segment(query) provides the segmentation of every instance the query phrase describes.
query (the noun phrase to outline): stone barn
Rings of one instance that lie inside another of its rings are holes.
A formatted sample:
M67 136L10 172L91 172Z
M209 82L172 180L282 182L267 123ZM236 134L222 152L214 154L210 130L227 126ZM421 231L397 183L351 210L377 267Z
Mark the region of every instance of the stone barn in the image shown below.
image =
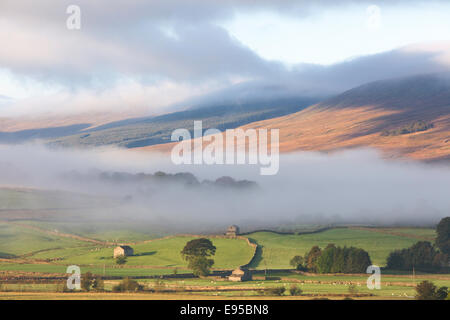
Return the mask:
M227 278L231 281L238 282L244 281L248 281L252 279L251 274L248 270L238 267L238 268L234 270L230 276Z
M131 256L134 254L134 250L129 246L117 246L114 250L114 258L116 258L120 256Z
M231 237L236 237L239 233L239 227L235 225L231 225L233 226L228 227L226 234L226 236Z

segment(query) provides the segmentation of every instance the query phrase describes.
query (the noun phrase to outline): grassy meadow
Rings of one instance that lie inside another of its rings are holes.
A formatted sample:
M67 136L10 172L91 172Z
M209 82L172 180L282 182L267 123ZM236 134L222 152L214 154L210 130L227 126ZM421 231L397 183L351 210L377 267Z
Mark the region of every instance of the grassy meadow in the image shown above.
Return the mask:
M186 264L181 257L180 253L186 243L195 237L176 236L178 237L166 238L154 240L146 243L138 243L133 245L134 255L127 258L127 266L148 266L173 267L184 267ZM45 251L32 255L36 259L42 259L63 258L56 263L68 264L89 265L103 265L112 266L116 264L113 258L113 247L79 247L74 250L70 249L60 249ZM213 238L212 241L217 248L214 258L215 262L214 268L231 269L249 262L253 253L252 249L244 240L238 239Z
M392 250L406 248L421 240L434 241L435 230L427 228L392 228L338 227L315 233L295 234L282 234L274 232L256 232L234 239L221 236L207 236L217 248L213 270L230 270L250 262L250 268L256 271L252 281L237 283L218 277L196 278L161 278L169 275L190 273L180 254L185 244L198 236L180 235L167 236L167 232L152 233L151 227L114 224L91 225L52 221L23 219L19 221L0 221L0 275L5 279L11 276L26 276L32 279L21 282L0 281L0 299L310 299L320 297L342 299L348 296L359 299L413 299L415 292L414 286L420 281L429 280L440 286L450 286L450 275L437 275L405 272L382 271L382 290L369 290L366 285L367 276L338 274L330 275L303 274L290 270L289 260L296 255L303 255L316 245L325 248L330 242L340 246L353 246L365 249L370 255L373 264L384 266L388 255ZM105 284L106 292L84 293L62 293L67 265L79 265L83 273L89 272L106 277ZM111 293L112 288L120 282L113 277L135 277L145 290L139 293ZM127 263L120 267L113 258L113 249L118 239L134 248L134 255L127 258ZM287 290L280 296L268 296L263 290L275 287L283 287ZM293 284L302 290L302 296L290 296L289 289ZM255 248L247 243L246 238L258 246L254 257ZM354 287L351 294L349 287Z
M5 257L10 257L31 256L35 253L47 250L58 250L60 249L69 251L76 250L81 248L85 249L88 243L70 238L61 237L45 233L8 223L0 222L0 258Z
M372 228L342 227L309 234L280 234L272 232L257 232L246 235L259 248L254 259L252 260L254 249L243 239L232 239L220 237L210 237L213 243L217 248L214 269L233 269L252 261L250 267L256 269L290 269L289 260L296 255L305 255L314 244L324 248L330 243L342 246L355 246L367 250L374 264L384 266L388 255L392 250L408 247L420 240L432 240L435 234L433 229L419 228ZM104 268L117 269L113 254L114 244L101 241L111 235L109 230L105 234L97 233L96 243L69 237L53 232L55 224L46 225L42 222L25 221L19 224L0 222L0 253L0 257L22 259L18 265L14 259L10 261L0 261L0 270L18 270L44 272L56 272L62 270L61 266L74 264L104 271ZM121 234L134 250L134 256L128 257L124 268L128 270L141 267L153 268L181 269L187 267L180 254L184 245L196 237L190 236L171 236L155 239L142 240L143 234L138 235L138 240L132 236L132 231L124 229ZM89 238L90 233L82 233L80 228L77 235Z
M426 240L433 239L435 235L434 229L418 228L394 228L390 229L386 228L335 228L321 232L309 234L297 235L293 235L279 234L271 232L258 232L247 235L247 237L259 245L261 249L258 256L252 264L252 267L259 269L269 268L278 269L283 269L290 268L289 262L292 257L296 255L304 256L314 245L324 248L330 243L340 246L351 246L363 248L369 253L373 264L383 267L386 263L386 259L391 251L408 247L420 240Z

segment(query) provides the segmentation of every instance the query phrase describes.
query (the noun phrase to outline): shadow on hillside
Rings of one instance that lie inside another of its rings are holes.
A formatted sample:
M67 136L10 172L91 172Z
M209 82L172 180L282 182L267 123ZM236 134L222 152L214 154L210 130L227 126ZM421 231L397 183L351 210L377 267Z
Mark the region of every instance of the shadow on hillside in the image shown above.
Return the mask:
M144 252L132 255L135 256L148 256L153 255L157 253L157 251L153 251L149 252Z
M3 259L9 259L16 258L16 256L14 255L2 252L0 252L0 258Z

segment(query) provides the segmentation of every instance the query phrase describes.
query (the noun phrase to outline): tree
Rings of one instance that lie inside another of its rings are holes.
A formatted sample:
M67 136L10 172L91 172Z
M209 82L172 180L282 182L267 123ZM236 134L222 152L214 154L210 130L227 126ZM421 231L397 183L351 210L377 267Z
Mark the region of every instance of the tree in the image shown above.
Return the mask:
M402 270L407 269L405 265L404 259L403 256L403 251L401 250L395 250L390 253L387 259L387 268L390 269L395 269Z
M437 251L431 243L427 241L420 241L409 248L394 251L390 253L387 259L387 266L389 269L408 270L415 268L419 270L428 271L436 269L439 269L447 264L448 259L448 255Z
M209 274L211 268L215 260L208 258L216 254L216 248L210 240L205 238L198 238L200 239L195 239L188 242L187 243L181 252L182 258L188 262L188 267L193 270L193 273L198 276L205 276Z
M419 241L411 247L411 254L412 262L413 266L416 266L420 268L424 268L431 267L435 256L438 253L430 242L426 241Z
M322 273L365 273L368 266L371 266L371 260L368 253L363 249L352 247L337 247L334 245L328 245L319 258L316 264L317 266L317 272Z
M446 217L441 220L437 226L436 230L437 234L436 241L435 239L436 246L440 249L442 253L446 254L450 254L450 217Z
M345 246L344 248L337 247L335 251L334 250L333 260L333 264L331 270L332 273L340 273L338 272L345 273L346 271L346 264L348 261L348 250Z
M104 282L101 278L97 277L92 282L92 289L93 289L97 291L103 291L104 289Z
M82 289L86 291L90 291L91 287L93 283L93 277L92 273L88 272L86 272L81 278L80 284Z
M448 296L448 287L440 287L436 292L435 296L437 300L445 300Z
M416 299L421 300L434 300L434 299L436 292L436 286L431 282L427 281L423 281L417 285L415 289L416 291Z
M367 269L367 267L371 265L372 263L369 255L368 252L360 248L355 248L351 247L348 256L352 258L351 264L350 263L347 258L346 264L347 264L351 265L351 266L347 272L348 273L365 273Z
M328 245L326 249L323 251L321 255L317 261L317 271L320 273L331 273L332 271L335 253L337 248L333 245ZM337 271L335 272L339 272L341 271Z
M322 253L321 249L317 246L313 246L310 251L306 256L305 261L306 259L306 266L308 270L309 271L313 272L317 272L317 262L320 257Z
M181 252L182 256L187 260L191 257L197 257L201 256L206 257L215 255L216 248L210 240L205 238L198 238L200 239L195 239L188 242L187 243Z
M118 256L116 259L116 264L121 265L122 265L126 264L127 260L125 256Z
M438 289L437 288L432 282L428 281L423 281L417 285L416 288L416 299L421 300L445 300L448 294L448 288L446 287L442 287Z
M299 255L295 256L290 260L290 265L297 270L302 270L304 269L303 265L304 261L304 258L301 256L297 256Z
M214 259L209 259L205 257L197 257L190 260L189 261L188 267L193 271L194 275L199 276L206 276L210 273L210 269L214 263Z
M141 285L136 281L127 277L123 279L122 282L117 285L113 287L113 291L116 292L134 292L143 290L143 286Z
M448 266L449 258L449 256L450 255L439 252L434 256L432 264L434 268L440 269Z
M302 289L295 285L292 285L289 290L290 294L290 295L295 296L301 295L303 291L302 290Z
M278 286L280 287L275 287L266 289L265 293L268 295L270 295L281 296L285 294L286 288L282 286Z
M423 281L416 286L416 299L421 300L444 300L447 298L448 294L448 288L446 287L441 287L438 289L432 282L428 281Z

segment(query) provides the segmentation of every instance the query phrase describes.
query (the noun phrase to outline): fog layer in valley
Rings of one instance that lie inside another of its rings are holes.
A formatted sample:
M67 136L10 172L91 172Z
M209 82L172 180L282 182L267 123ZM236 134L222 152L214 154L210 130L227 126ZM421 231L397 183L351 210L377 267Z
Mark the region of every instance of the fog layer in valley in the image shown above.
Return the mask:
M167 226L179 231L201 231L218 229L230 224L238 224L245 230L274 227L282 225L319 224L323 225L352 223L363 224L431 225L450 213L450 167L403 161L385 161L373 150L359 150L340 152L330 155L308 152L280 156L280 169L278 174L273 176L259 176L259 166L241 165L172 165L169 155L114 149L84 151L52 150L39 145L2 146L0 148L0 186L5 187L28 187L49 190L71 191L59 200L59 207L77 208L75 217L71 212L71 220L75 219L79 222L100 221L146 222L150 224ZM169 173L191 172L200 183L194 185L182 182L161 183L157 181L129 179L100 179L101 174L117 172L133 174L141 173L152 174L158 171ZM230 176L237 180L249 180L257 182L257 187L241 188L216 186L207 181L214 181L223 176ZM81 200L79 194L86 195L93 200ZM63 212L54 217L64 220Z

